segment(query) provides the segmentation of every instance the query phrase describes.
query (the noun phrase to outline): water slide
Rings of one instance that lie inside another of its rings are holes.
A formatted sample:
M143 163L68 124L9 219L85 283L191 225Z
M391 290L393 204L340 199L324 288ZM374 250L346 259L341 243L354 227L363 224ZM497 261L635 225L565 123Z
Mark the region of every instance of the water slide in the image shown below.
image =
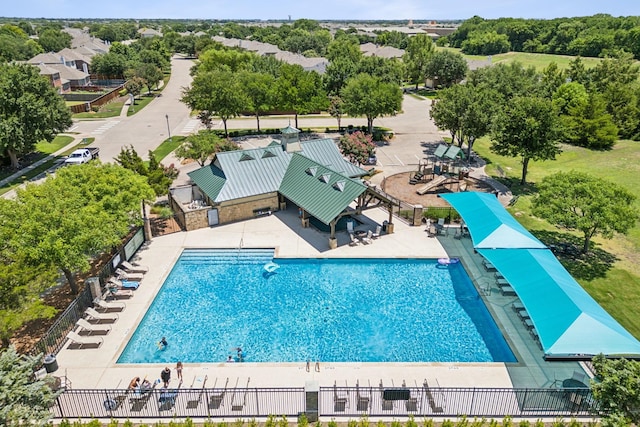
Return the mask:
M417 190L418 194L422 195L431 190L437 187L443 183L447 180L447 176L443 175L440 175L422 187Z

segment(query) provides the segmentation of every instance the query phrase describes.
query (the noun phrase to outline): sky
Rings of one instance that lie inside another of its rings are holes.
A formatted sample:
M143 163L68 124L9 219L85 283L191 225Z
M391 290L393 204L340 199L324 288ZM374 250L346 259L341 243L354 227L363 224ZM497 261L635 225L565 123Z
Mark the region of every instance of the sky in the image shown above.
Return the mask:
M279 20L308 18L319 20L427 20L466 19L476 15L486 18L513 17L549 19L560 17L585 16L602 13L618 16L640 15L640 0L634 0L423 0L280 0L276 1L262 0L113 0L105 1L83 0L1 0L0 16L34 18L119 18L152 19L164 18L179 19L275 19Z

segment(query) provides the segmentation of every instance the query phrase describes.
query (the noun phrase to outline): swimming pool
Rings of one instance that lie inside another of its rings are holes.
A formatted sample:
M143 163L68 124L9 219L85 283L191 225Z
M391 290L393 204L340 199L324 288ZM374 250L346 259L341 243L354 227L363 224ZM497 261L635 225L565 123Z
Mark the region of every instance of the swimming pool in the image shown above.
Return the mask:
M186 249L181 255L119 359L117 363L154 363L182 361L186 363L220 362L235 354L234 348L242 347L246 362L297 362L306 360L332 362L513 362L514 356L460 263L441 268L435 260L407 259L273 259L274 250L214 250ZM155 344L165 335L170 345L160 351ZM280 267L269 274L263 266L274 260Z

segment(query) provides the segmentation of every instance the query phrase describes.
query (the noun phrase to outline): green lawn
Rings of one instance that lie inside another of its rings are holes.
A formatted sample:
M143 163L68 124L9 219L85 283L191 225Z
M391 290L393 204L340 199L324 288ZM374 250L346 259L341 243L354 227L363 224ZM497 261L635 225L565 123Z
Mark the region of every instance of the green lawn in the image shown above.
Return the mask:
M57 151L72 142L74 138L69 136L59 135L51 142L41 141L36 146L36 151L45 154L51 154Z
M560 69L564 69L568 67L570 62L576 58L572 56L518 52L509 52L504 54L491 55L491 62L494 64L502 62L506 63L517 62L522 63L525 67L532 66L540 71L546 67L552 62L556 62ZM461 53L465 58L471 60L487 60L488 56L472 55L462 54L458 48L437 48L444 49ZM586 68L591 68L598 64L602 59L598 58L583 57L582 60Z
M167 139L161 143L161 145L156 148L153 152L156 158L159 162L163 160L166 156L176 149L180 144L186 137L182 136L175 136L170 139Z
M122 109L124 105L124 102L118 101L114 101L108 103L101 108L99 112L87 112L74 114L72 118L90 118L97 119L114 117L119 116Z
M487 172L511 187L513 192L519 196L517 203L508 210L528 229L547 244L560 241L570 242L580 246L583 236L556 227L531 215L531 198L535 191L535 184L547 175L561 171L577 170L618 183L637 196L636 204L640 209L640 143L631 141L619 141L611 151L592 151L577 147L563 146L563 152L555 161L537 162L530 162L526 187L520 186L521 166L519 159L499 156L489 151L490 142L488 138L484 138L474 143L474 150L488 161ZM582 286L615 318L632 334L640 340L640 318L637 314L637 309L640 305L640 227L636 226L628 235L618 235L612 240L594 238L595 248L589 256L577 259L560 258L560 260Z

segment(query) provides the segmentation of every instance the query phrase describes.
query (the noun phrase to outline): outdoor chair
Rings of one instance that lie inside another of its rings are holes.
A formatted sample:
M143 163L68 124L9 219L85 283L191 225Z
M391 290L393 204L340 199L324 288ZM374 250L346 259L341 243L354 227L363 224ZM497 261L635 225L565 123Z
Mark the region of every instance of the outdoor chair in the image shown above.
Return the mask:
M369 392L370 387L365 389L360 388L358 379L356 383L357 405L357 411L367 411L369 407L370 399L370 390Z
M118 287L111 285L113 286L108 286L107 291L107 297L114 298L114 299L125 298L129 298L133 296L133 291L129 289L119 289Z
M380 236L382 228L379 224L378 226L377 224L375 232L373 232L371 236L372 238L376 239Z
M94 308L90 307L85 310L85 314L87 314L91 320L95 320L99 323L105 322L112 323L118 320L118 315L114 313L101 313L97 311Z
M121 302L109 302L100 298L95 298L93 302L95 306L96 306L103 310L104 312L123 311L126 307L125 303Z
M349 246L357 246L361 243L353 234L349 234L350 238Z
M149 268L146 266L136 265L132 264L127 261L122 261L120 265L126 272L131 273L145 273L149 271Z
M97 327L90 323L86 319L80 318L75 324L80 327L80 331L85 331L87 335L105 335L109 333L111 329L110 327Z
M65 336L71 341L71 345L68 347L75 346L78 348L92 347L95 348L100 347L103 341L102 337L87 337L79 335L75 332L71 331Z
M367 235L361 238L361 241L365 244L370 244L373 242L372 237L373 234L371 230L368 230Z
M125 289L130 289L134 290L138 288L140 286L140 282L138 281L120 280L114 277L110 277L108 281L108 284L112 284L117 286L118 288Z
M119 268L118 267L115 271L115 272L117 276L120 280L127 280L138 281L142 280L144 276L143 273L129 273Z
M336 382L334 380L334 412L344 412L348 406L348 391L338 390Z

